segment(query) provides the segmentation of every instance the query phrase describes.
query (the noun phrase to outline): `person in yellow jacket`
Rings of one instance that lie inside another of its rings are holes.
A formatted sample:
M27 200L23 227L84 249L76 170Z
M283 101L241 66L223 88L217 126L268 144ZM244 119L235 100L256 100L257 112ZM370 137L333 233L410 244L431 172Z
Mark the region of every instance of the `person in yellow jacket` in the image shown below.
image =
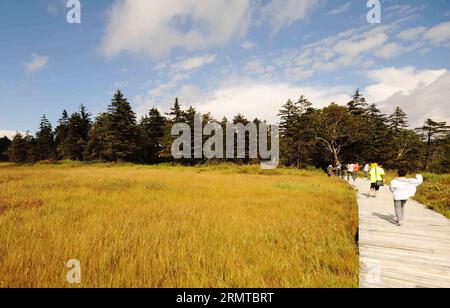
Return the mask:
M384 186L384 182L385 172L383 168L376 163L373 163L370 170L369 175L370 180L371 184L370 189L371 190L370 194L374 197L376 197L377 193L380 189L381 186Z

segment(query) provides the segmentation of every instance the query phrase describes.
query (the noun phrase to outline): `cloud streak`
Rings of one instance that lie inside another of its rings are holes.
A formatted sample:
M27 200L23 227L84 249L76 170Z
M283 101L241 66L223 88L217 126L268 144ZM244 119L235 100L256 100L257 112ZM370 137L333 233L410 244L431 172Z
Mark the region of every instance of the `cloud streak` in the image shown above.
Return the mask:
M47 66L49 57L47 56L41 56L33 52L31 61L24 64L25 71L29 74L32 74L42 70L43 69Z

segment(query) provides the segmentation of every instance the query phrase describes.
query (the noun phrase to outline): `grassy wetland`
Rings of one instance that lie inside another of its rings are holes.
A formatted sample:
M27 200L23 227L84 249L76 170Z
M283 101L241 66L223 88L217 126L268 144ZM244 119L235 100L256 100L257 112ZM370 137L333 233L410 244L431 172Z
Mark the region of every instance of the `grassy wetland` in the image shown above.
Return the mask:
M349 186L337 179L330 179L319 172L284 169L262 171L255 167L218 166L214 167L187 167L98 164L86 165L65 162L58 165L17 166L9 164L0 164L0 287L356 287L358 282L358 258L355 237L357 230L357 208L354 193ZM72 286L66 282L67 262L70 258L81 261L82 284Z

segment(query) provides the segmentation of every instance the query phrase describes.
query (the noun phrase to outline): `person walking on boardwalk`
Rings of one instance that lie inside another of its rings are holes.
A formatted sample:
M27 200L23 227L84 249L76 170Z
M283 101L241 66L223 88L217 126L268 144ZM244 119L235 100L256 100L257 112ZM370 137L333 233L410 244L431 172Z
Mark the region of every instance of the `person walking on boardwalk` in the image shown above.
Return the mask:
M336 171L336 175L337 177L341 177L342 175L342 164L339 162L338 162L335 169Z
M358 162L357 161L354 165L354 178L357 179L358 179L358 174L360 170L360 166Z
M355 166L354 163L350 163L348 164L347 165L347 180L350 181L350 177L354 180L352 181L356 181L354 173Z
M384 180L385 172L383 168L379 166L378 165L377 163L373 163L371 166L371 171L370 169L369 175L371 183L370 190L371 190L370 194L374 197L376 197L377 193L380 189L380 187L384 186Z
M368 179L369 171L370 171L370 167L369 163L366 163L363 170L365 175L365 179Z
M334 176L334 170L333 165L330 164L327 169L327 173L329 177L330 177Z
M407 170L398 170L398 177L393 180L390 185L390 190L393 194L395 211L396 217L396 225L401 226L404 221L404 209L407 201L415 195L417 190L417 187L423 183L423 175L417 174L415 179L409 178L411 179L406 178L407 174Z

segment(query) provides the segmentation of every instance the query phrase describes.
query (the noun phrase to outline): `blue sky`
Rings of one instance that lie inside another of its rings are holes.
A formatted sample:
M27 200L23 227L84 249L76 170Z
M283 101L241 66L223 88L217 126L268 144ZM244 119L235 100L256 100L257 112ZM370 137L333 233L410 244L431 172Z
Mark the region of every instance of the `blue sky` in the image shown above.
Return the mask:
M369 10L364 0L207 0L94 0L81 0L81 24L69 24L66 20L66 0L1 0L0 7L3 17L0 21L0 108L0 134L12 135L16 130L35 132L41 115L45 113L54 124L64 108L72 113L83 102L94 115L106 109L115 90L122 89L140 116L155 106L165 111L177 95L184 106L193 105L202 112L211 111L216 118L242 113L250 118L257 117L275 122L278 109L288 98L295 99L304 93L318 108L333 101L344 104L355 89L360 88L371 102L377 102L387 114L397 105L406 109L414 126L429 117L450 122L450 2L446 0L382 0L382 22L376 25L368 24L366 17Z

